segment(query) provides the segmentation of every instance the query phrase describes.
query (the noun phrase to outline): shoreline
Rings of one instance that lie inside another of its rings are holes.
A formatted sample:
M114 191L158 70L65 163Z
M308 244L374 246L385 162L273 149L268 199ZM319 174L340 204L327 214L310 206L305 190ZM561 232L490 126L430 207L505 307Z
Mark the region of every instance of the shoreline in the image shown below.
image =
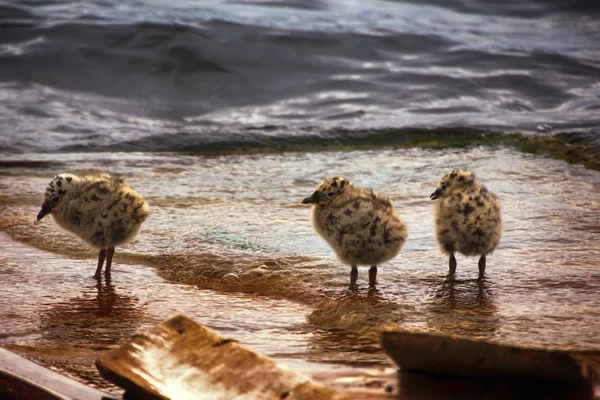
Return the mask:
M280 137L234 142L222 142L193 145L185 148L161 149L151 149L127 148L126 144L117 150L119 152L169 154L213 157L239 155L268 155L294 153L313 153L413 149L461 149L479 147L493 147L500 146L516 149L525 153L540 155L566 161L570 164L579 164L590 170L600 171L600 147L586 144L583 132L578 131L549 134L526 134L518 132L499 132L476 129L451 129L441 128L429 129L423 128L415 129L408 128L358 132L341 130L334 130L323 137ZM60 167L62 163L50 160L38 161L4 160L0 159L0 168L13 168L26 167L39 168ZM89 154L97 153L101 154L116 151L112 147L101 149L92 149L74 152Z

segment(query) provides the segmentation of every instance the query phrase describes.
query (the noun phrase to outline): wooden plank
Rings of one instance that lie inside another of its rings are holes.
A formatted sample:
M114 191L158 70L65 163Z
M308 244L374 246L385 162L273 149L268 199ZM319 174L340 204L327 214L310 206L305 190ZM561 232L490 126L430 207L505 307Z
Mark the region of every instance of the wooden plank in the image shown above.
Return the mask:
M127 393L142 399L240 399L304 399L325 400L346 398L343 394L313 381L308 377L279 366L272 360L256 353L233 340L221 337L215 332L182 315L178 315L141 334L135 336L121 346L106 353L95 364L104 378L126 389Z
M116 399L114 397L43 367L19 355L0 347L0 399L29 399L52 400L87 400Z
M598 371L594 369L591 363L582 364L582 360L575 360L568 352L516 347L450 336L426 333L416 333L401 331L386 331L381 334L381 345L402 371L414 371L476 377L478 376L544 379L576 385L589 385L598 378Z
M600 351L581 351L577 352L569 352L568 354L574 359L578 362L581 367L582 375L586 378L600 383Z

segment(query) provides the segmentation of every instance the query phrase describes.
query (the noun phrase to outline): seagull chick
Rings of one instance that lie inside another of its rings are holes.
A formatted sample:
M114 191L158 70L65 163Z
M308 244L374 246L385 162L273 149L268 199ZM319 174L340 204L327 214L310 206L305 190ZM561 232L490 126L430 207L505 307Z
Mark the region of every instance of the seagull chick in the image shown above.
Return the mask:
M38 222L48 214L52 214L53 218L59 226L73 233L91 245L99 249L98 262L95 278L100 279L103 264L106 258L105 277L110 280L110 272L115 246L127 243L135 237L139 230L141 225L149 215L149 207L145 200L122 178L115 178L107 174L83 176L78 176L71 174L60 174L51 181L46 190L43 204L37 216Z
M325 180L311 196L302 200L301 204L313 204L312 213L312 220L314 229L332 248L342 262L351 266L350 287L355 288L358 275L357 265L370 265L369 276L369 286L376 285L377 265L390 260L397 255L405 243L407 236L407 228L398 215L390 199L380 195L369 189L355 188L350 181L340 177L333 177Z
M431 200L436 200L435 213L436 237L442 252L450 256L449 263L450 276L455 274L457 264L454 253L458 252L466 256L481 256L478 263L480 279L484 276L486 265L486 255L491 254L499 242L502 234L501 207L499 199L476 181L475 175L469 171L461 169L457 169L443 176L437 188L430 196Z

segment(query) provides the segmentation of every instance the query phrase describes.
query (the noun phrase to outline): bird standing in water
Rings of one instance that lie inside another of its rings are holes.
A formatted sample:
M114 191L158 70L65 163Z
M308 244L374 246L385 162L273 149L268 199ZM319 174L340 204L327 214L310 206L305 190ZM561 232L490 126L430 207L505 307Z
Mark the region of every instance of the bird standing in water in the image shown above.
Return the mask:
M369 276L369 286L376 286L377 265L390 260L397 255L405 243L407 236L407 228L398 215L390 199L380 195L369 189L355 188L350 181L340 177L333 177L325 180L312 195L302 200L301 204L313 204L312 219L314 229L332 248L342 262L351 266L350 287L355 288L358 275L357 265L370 265Z
M486 256L492 253L498 244L502 234L501 207L499 199L476 181L475 175L470 171L458 169L444 175L435 191L430 196L431 200L437 200L435 211L436 236L441 251L445 254L450 256L449 263L449 274L454 276L457 264L454 254L458 252L466 256L481 256L478 263L479 271L479 278L483 278L486 266Z
M94 278L100 279L102 267L106 259L105 277L110 280L112 259L116 246L124 244L132 240L137 234L142 224L149 215L149 207L146 201L122 178L115 178L107 174L83 176L78 176L71 174L60 174L53 179L47 187L43 204L37 216L37 222L50 213L59 226L73 233L91 245L99 249L98 264Z

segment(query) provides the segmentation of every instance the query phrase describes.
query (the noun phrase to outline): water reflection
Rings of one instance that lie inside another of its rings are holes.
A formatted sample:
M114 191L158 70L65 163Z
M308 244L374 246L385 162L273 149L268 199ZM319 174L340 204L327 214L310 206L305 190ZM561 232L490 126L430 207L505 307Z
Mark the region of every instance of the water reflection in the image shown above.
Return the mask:
M413 311L410 307L386 299L385 295L376 288L344 290L324 301L317 303L313 312L307 317L315 334L309 340L312 350L311 355L316 356L315 360L358 365L381 365L390 364L389 360L381 351L379 343L381 330L399 326L407 311Z
M451 276L449 276L434 285L435 289L434 295L427 308L432 313L427 325L442 333L453 334L467 337L488 339L493 337L499 326L500 321L498 315L498 311L494 301L493 284L485 278L480 279L459 280Z
M107 349L123 340L135 334L144 314L144 306L140 304L137 298L119 293L111 283L96 282L95 285L85 287L79 296L53 304L48 308L40 312L40 329L43 339L52 342L55 346L68 348L75 347L85 347L97 350Z
M98 310L97 316L110 316L113 312L116 304L118 307L118 298L114 288L109 279L108 278L104 285L99 279L96 285L96 288L98 292L97 298Z

